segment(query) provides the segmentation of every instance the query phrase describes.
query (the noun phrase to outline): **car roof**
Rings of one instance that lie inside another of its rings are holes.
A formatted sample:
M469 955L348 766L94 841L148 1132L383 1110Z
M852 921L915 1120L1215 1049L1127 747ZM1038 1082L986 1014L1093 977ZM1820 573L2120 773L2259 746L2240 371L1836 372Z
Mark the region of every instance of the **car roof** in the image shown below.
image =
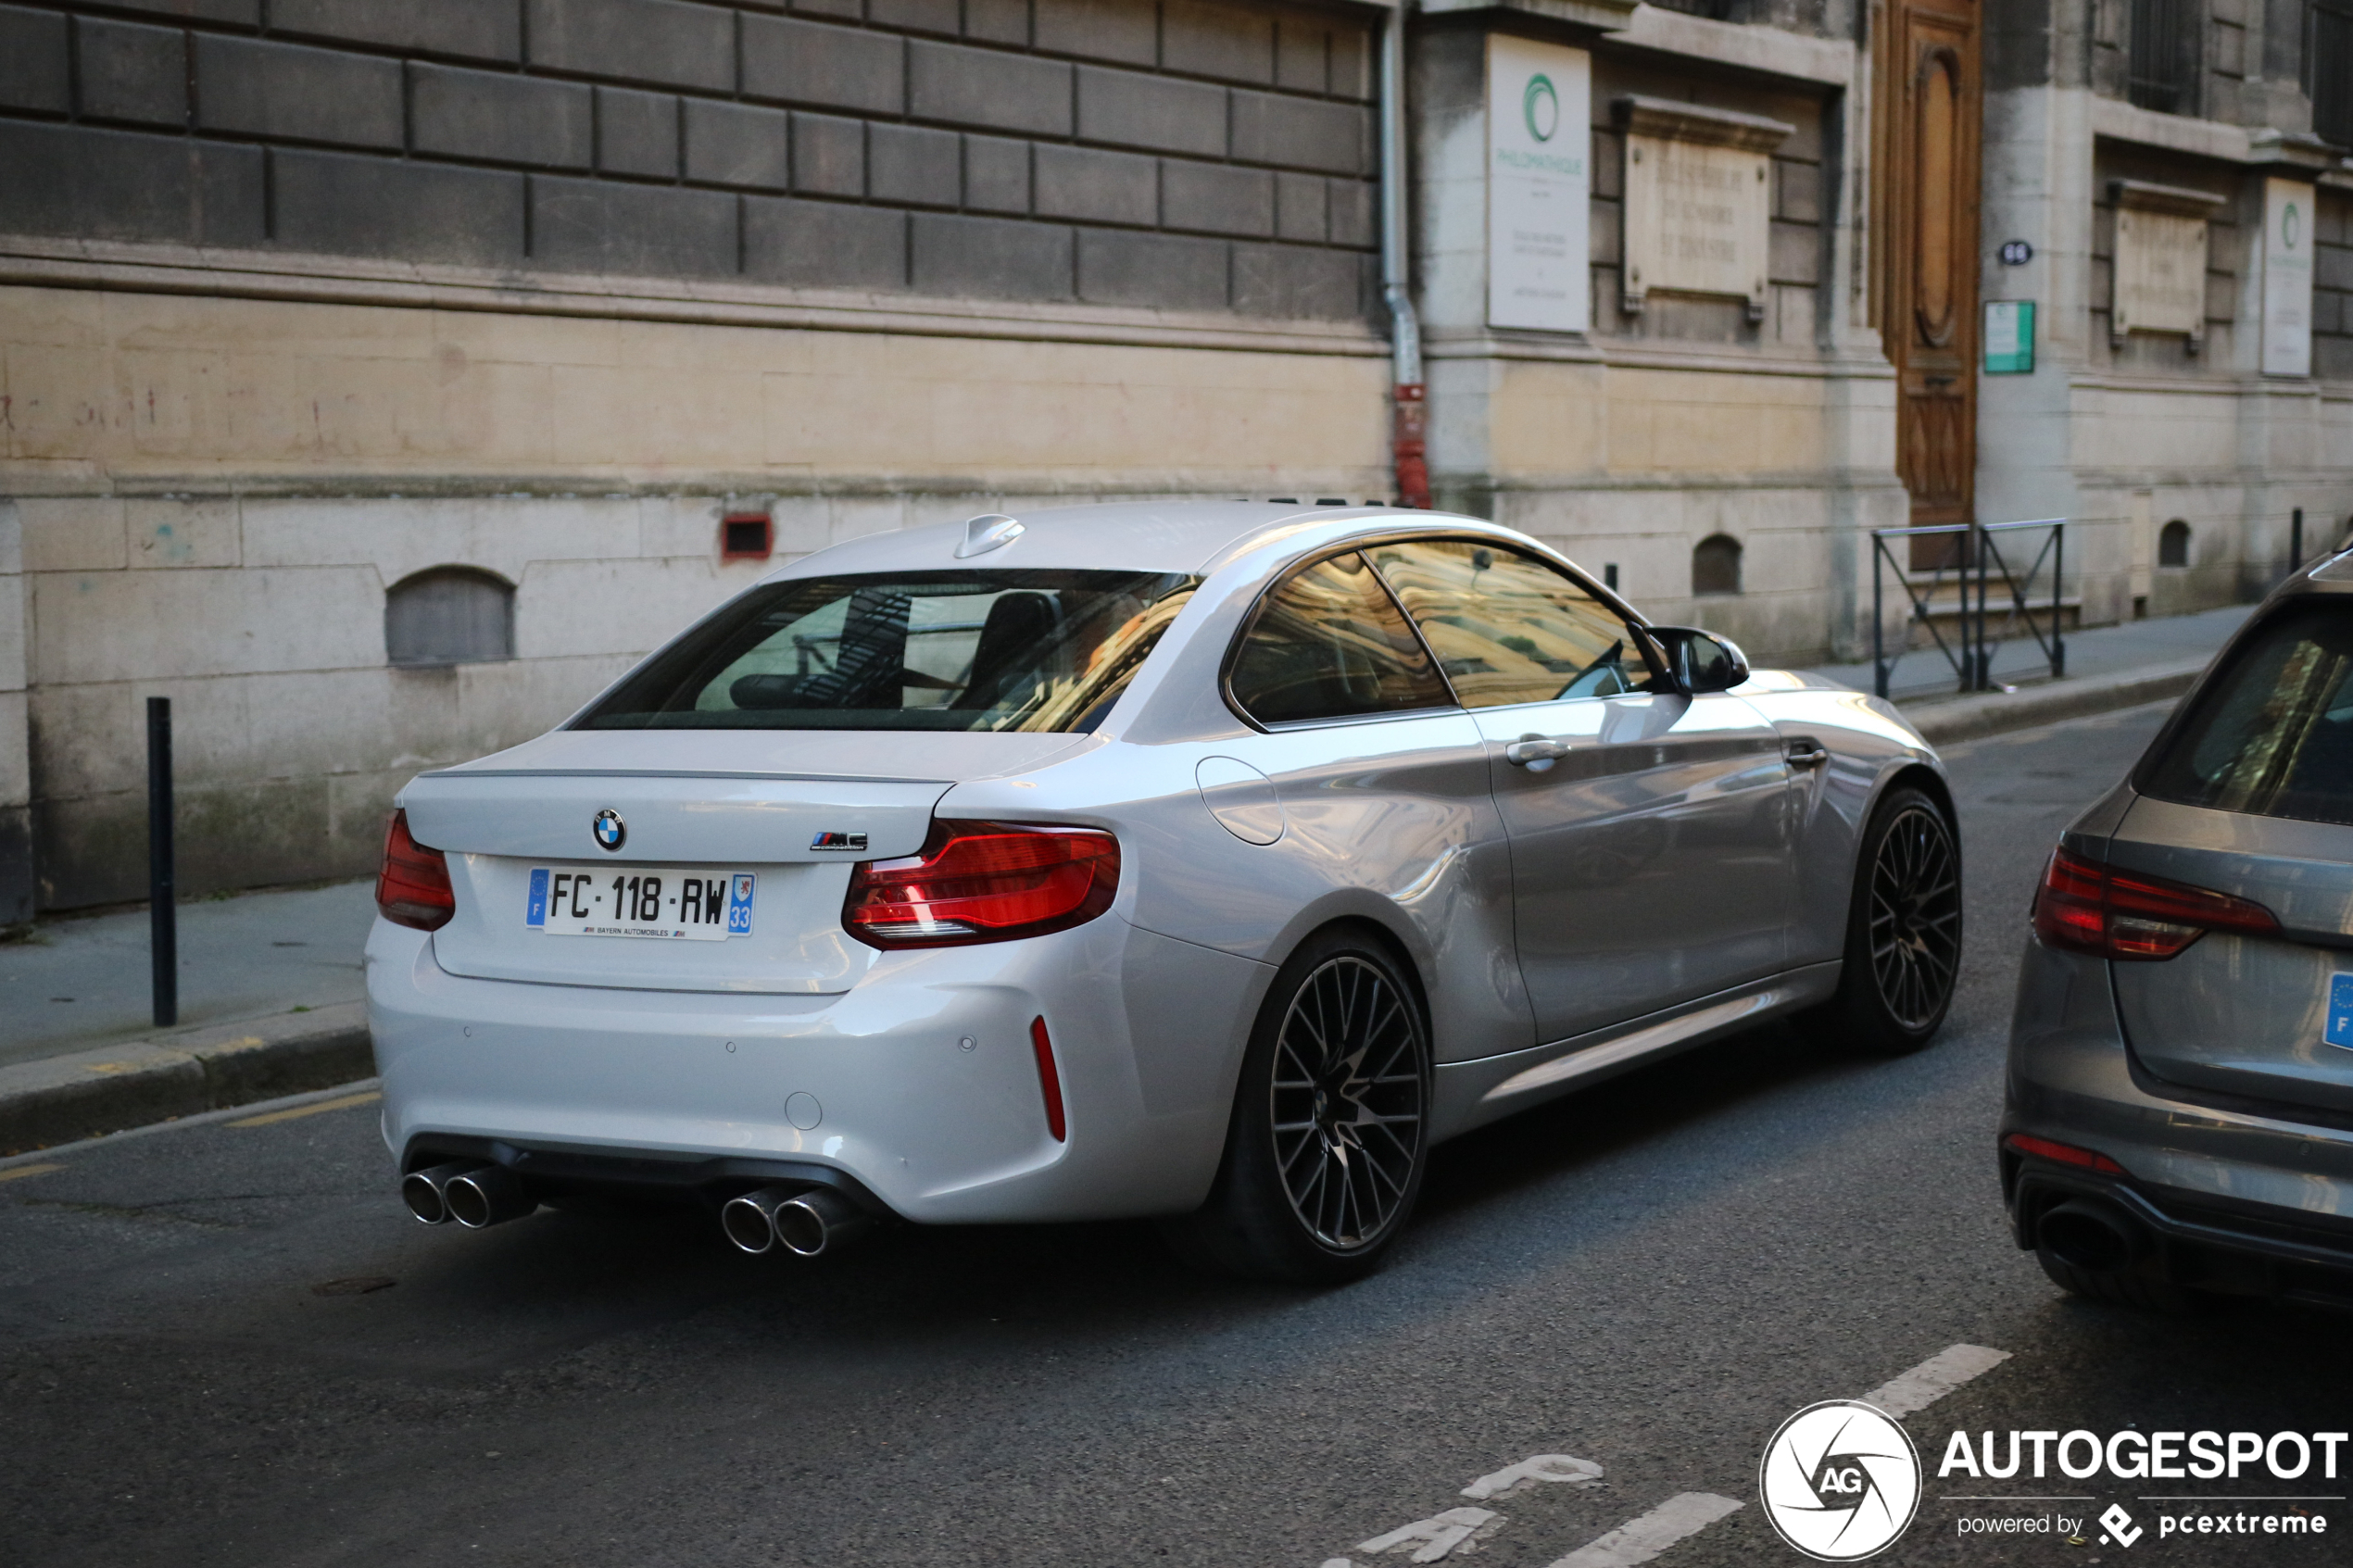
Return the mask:
M1013 542L963 559L954 554L967 537L966 521L878 533L837 545L799 558L772 575L772 580L825 574L922 570L1046 568L1204 572L1213 562L1290 533L1348 521L1390 519L1409 525L1487 524L1421 511L1381 507L1303 507L1292 502L1183 501L1123 503L1014 509L1007 513L1023 526Z

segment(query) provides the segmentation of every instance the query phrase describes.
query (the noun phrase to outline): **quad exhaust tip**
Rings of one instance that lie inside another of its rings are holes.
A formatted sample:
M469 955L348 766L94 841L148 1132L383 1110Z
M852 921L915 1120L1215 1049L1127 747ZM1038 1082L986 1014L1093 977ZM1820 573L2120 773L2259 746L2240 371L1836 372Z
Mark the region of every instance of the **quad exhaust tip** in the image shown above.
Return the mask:
M531 1214L538 1204L511 1172L501 1166L460 1160L413 1172L403 1179L399 1189L404 1202L418 1221L433 1226L454 1221L463 1227L478 1229Z
M871 1227L872 1219L841 1194L825 1187L799 1188L770 1186L731 1199L722 1208L721 1223L729 1240L747 1254L761 1254L777 1246L797 1256L813 1259L849 1241Z

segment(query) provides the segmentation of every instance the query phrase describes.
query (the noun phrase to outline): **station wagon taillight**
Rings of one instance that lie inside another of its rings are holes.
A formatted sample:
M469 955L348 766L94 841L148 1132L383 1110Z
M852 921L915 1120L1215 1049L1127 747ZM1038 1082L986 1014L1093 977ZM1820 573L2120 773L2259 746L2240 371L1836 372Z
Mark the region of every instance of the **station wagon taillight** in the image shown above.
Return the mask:
M455 910L454 892L443 853L419 845L411 836L404 810L396 810L389 819L382 864L376 888L376 899L383 917L396 923L425 931L434 931L451 920Z
M917 856L862 863L854 869L844 907L843 928L856 939L885 949L983 943L1042 935L1083 923L1107 910L1117 889L1121 856L1115 837L1097 830L1033 827L981 822L940 822Z
M2164 960L2183 952L2209 929L2259 935L2278 935L2281 927L2271 911L2251 901L2145 874L2118 870L2059 847L2049 860L2033 903L2032 922L2037 936L2048 946L2120 960Z

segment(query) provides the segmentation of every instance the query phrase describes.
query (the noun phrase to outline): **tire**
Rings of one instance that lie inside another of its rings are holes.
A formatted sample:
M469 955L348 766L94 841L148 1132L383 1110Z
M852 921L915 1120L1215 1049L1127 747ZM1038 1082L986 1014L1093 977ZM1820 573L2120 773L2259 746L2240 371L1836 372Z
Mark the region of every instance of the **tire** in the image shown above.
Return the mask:
M2203 1315L2220 1309L2221 1299L2211 1295L2132 1273L2090 1272L2067 1263L2046 1248L2037 1248L2036 1259L2048 1278L2064 1291L2091 1301L2179 1316Z
M1932 1038L1948 1012L1959 973L1962 937L1961 862L1954 825L1935 800L1918 787L1901 786L1889 791L1873 809L1859 845L1839 989L1827 1012L1849 1047L1864 1054L1893 1057L1918 1051Z
M1428 1161L1432 1073L1428 1025L1418 997L1392 957L1371 939L1340 930L1315 935L1281 968L1254 1024L1240 1073L1225 1156L1208 1200L1198 1212L1164 1222L1163 1230L1179 1255L1198 1266L1246 1278L1309 1286L1337 1286L1372 1273L1411 1213Z

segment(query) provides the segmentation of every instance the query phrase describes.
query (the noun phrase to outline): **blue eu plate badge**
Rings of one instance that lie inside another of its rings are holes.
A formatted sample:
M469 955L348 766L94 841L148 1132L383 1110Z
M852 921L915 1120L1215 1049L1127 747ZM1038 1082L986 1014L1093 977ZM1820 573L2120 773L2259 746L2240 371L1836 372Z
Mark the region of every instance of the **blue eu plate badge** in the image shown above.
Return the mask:
M751 873L737 872L732 878L726 921L727 931L730 935L743 935L751 934L755 880Z
M2324 1038L2328 1044L2353 1049L2353 973L2335 973L2331 980Z

